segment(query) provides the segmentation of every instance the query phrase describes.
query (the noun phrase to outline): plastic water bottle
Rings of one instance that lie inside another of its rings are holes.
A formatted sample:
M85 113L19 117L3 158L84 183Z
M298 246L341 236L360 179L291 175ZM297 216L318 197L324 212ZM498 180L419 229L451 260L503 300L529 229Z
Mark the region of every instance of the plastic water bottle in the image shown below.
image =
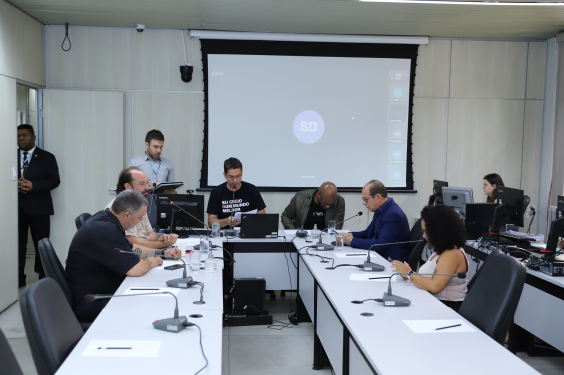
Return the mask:
M208 258L206 260L205 264L205 268L206 272L216 272L217 268L217 263L216 259L214 259L213 255L210 251L208 254L209 254Z
M314 239L319 237L320 232L317 227L317 224L314 224L314 228L312 229L311 234L312 238Z

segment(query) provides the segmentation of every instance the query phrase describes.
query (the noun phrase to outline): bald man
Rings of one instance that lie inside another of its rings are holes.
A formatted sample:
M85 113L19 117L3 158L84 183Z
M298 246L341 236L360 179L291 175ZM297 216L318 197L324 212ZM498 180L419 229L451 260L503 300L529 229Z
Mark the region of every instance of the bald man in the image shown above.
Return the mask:
M281 219L284 229L301 229L303 224L303 229L312 229L316 223L319 230L326 229L328 220L333 220L337 223L336 228L342 229L345 211L345 199L337 193L337 188L335 184L331 182L325 182L317 189L313 189L301 191L295 194L291 201L282 214Z

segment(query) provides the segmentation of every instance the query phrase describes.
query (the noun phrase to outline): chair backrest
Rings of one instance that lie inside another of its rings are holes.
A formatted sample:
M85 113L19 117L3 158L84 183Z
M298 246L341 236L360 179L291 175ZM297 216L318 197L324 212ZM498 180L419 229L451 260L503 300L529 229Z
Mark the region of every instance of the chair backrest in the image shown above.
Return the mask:
M525 195L523 199L522 210L522 212L525 212L527 209L530 202L530 197L527 195Z
M498 249L494 249L496 250L492 250L488 257L484 260L482 266L481 266L470 280L468 283L467 287L468 291L470 291L478 277L481 271L491 255L497 254L501 254L502 252Z
M408 253L407 261L411 268L416 271L421 258L422 253L425 247L426 242L420 241L422 242L415 242L411 244L411 249L409 255ZM410 241L415 241L423 239L423 233L421 225L421 219L418 219L411 229L410 234Z
M21 294L20 304L24 326L36 368L39 375L53 375L70 353L84 333L81 327L57 282L50 278L45 278L33 284Z
M3 374L18 375L24 375L11 348L8 341L2 331L0 329L0 363L2 367L1 371Z
M75 223L77 230L91 217L91 214L87 213L83 213L81 214L75 218Z
M479 276L460 307L458 313L468 320L503 346L510 326L513 321L514 316L526 278L526 267L514 258L500 253L489 255L487 261L483 265Z
M72 306L72 296L67 282L65 276L65 271L49 239L45 238L39 241L38 246L40 256L46 276L55 280L59 285L67 299L68 303Z

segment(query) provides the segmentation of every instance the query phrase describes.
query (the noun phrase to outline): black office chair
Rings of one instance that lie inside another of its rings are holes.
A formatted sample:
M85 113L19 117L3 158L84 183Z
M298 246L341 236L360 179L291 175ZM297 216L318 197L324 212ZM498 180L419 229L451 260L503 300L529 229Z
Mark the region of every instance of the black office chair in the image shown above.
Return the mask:
M8 341L2 331L0 329L0 363L2 367L1 371L3 374L18 375L24 375L11 348Z
M483 265L479 276L460 307L458 313L502 345L505 343L506 336L512 323L525 281L526 275L526 269L524 265L512 257L497 253L489 256L487 261Z
M483 262L481 266L480 266L475 274L470 280L468 283L467 288L469 292L471 288L472 288L480 273L486 263L490 257L491 255L498 254L502 254L502 252L498 249L494 249L496 250L492 250L490 254L488 256Z
M77 231L91 216L91 214L87 213L83 213L81 214L75 218L75 224L77 228Z
M72 307L73 302L71 292L65 277L65 271L49 239L45 238L39 241L38 246L40 256L46 276L55 280L59 285L69 304ZM87 322L81 321L80 325L85 332L90 326L92 322Z
M20 304L24 326L36 368L39 375L53 375L61 365L84 334L82 329L67 301L64 294L56 281L50 278L45 278L33 284L21 294Z
M409 254L407 258L407 262L410 266L412 270L417 271L421 257L426 244L426 242L422 241L420 242L416 242L411 244L411 249ZM415 241L423 239L423 233L421 225L421 220L419 218L412 228L410 232L410 241Z
M527 195L525 195L523 199L522 212L524 213L527 209L530 202L530 197Z

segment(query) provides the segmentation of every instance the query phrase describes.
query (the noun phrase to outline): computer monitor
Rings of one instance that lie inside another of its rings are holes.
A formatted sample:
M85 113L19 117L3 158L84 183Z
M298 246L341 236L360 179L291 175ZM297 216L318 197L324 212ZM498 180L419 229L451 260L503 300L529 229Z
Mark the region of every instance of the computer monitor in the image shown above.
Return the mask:
M188 230L184 230L180 233L175 229L179 227L190 228L206 228L201 222L205 222L204 211L204 195L180 194L157 194L157 228L171 230L180 235L187 235ZM174 205L178 206L198 219L198 220L186 214ZM171 204L171 200L175 205Z
M564 196L560 196L559 194L557 201L557 205L556 216L557 219L560 218L564 217Z
M525 198L523 190L506 187L498 186L498 201L499 205L496 209L492 226L492 234L498 234L500 226L504 224L512 224L520 227L524 227L524 215L526 208L524 204L524 198Z
M438 204L443 204L442 189L444 187L448 187L448 182L445 181L433 180L433 195L431 195L429 201L429 205Z
M442 192L443 204L452 207L457 212L463 216L465 216L465 205L468 203L473 203L473 194L471 188L444 187L442 187Z
M558 249L559 238L564 232L564 217L562 217L552 221L550 230L547 241L546 249L543 253L545 254L544 257L554 259L555 256Z
M487 203L468 203L466 206L465 217L466 239L469 240L476 240L484 235L489 233L495 213L495 209L499 204Z

